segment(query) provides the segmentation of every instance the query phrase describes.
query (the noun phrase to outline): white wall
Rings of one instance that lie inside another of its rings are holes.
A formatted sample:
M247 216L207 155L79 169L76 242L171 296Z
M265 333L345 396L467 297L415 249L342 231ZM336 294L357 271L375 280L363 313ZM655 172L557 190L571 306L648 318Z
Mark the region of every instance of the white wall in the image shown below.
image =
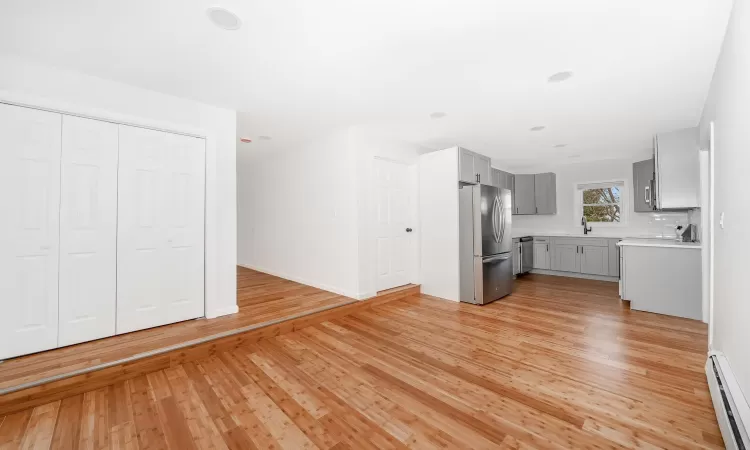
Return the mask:
M581 183L620 180L626 181L623 198L625 202L623 216L625 223L618 227L604 225L590 224L594 234L624 235L633 236L670 237L674 236L674 224L678 222L684 225L688 223L687 213L635 213L632 206L633 182L632 160L604 160L564 165L550 166L541 165L522 173L533 173L552 172L556 173L557 214L545 215L513 216L513 234L528 232L582 232L580 223L581 217L574 206L576 202L576 185Z
M416 165L419 147L387 138L365 126L357 126L308 137L304 143L265 144L265 150L249 146L238 154L238 260L241 265L354 298L363 299L375 295L377 260L375 244L373 172L375 156ZM415 235L413 271L416 283L418 277Z
M750 210L744 197L747 186L750 163L750 134L748 130L748 119L750 115L750 5L747 0L737 0L730 20L721 55L716 68L700 125L703 149L707 147L708 133L711 121L715 122L714 165L714 271L713 330L712 349L723 352L728 360L746 399L750 399L750 352L747 347L750 342L750 297L747 292L748 255L750 251L750 242L747 238L747 225L750 221ZM724 227L717 226L720 213L724 214Z
M236 211L235 166L236 116L235 112L86 75L42 65L10 56L0 55L0 99L38 105L63 111L177 131L191 131L206 135L206 316L213 317L236 312Z
M241 265L351 297L358 297L358 281L357 195L355 180L356 160L350 145L349 130L342 130L288 147L272 147L270 151L260 152L249 146L238 154L238 260Z
M457 179L458 169L458 159L457 148L453 148L421 155L419 161L419 203L421 234L421 288L423 293L455 301L459 301L459 214L458 183Z

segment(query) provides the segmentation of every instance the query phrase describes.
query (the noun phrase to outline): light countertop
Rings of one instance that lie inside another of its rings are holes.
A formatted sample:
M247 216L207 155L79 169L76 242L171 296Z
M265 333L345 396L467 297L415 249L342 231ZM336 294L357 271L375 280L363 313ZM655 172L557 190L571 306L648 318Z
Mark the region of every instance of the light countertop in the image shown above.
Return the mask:
M625 239L617 243L618 246L630 246L651 247L672 248L695 249L701 249L701 243L695 242L680 242L675 240L657 239Z
M661 237L645 234L641 231L630 231L626 230L611 230L592 232L588 234L584 235L582 231L576 232L554 231L541 232L539 231L517 230L512 230L512 237L517 238L530 236L533 237L564 237L587 238L612 239L624 239L628 238L641 239L654 239L669 240Z

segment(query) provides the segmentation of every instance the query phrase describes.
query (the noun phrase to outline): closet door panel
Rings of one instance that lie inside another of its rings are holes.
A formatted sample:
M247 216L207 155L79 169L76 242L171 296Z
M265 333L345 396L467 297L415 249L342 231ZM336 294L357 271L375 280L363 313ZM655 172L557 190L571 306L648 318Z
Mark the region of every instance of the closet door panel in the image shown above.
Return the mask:
M60 229L60 277L59 346L68 345L115 335L116 277L117 166L118 144L118 126L111 123L63 115L62 147Z
M0 319L0 359L46 350L57 346L59 226L60 186L61 115L22 107L0 104L0 203L3 214L0 223Z
M117 334L204 316L204 140L120 125L120 140L118 236Z
M166 230L165 225L166 191L167 187L164 182L166 151L165 133L141 128L119 125L118 207L117 258L117 323L116 330L118 334L156 326L166 323L166 313L162 305L165 296L164 281L171 271L166 262Z
M164 304L168 323L204 316L204 209L205 163L205 140L181 135L167 134L167 160L165 164L168 195L166 213L167 238L166 253L170 270L166 291L169 295Z

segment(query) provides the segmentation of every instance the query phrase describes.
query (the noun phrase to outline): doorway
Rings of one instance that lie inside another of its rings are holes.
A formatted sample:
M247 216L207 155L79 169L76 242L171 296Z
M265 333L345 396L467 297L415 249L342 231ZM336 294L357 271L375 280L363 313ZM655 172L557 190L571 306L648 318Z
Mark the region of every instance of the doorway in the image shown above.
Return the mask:
M412 283L416 258L416 240L415 236L416 214L414 201L416 188L416 168L405 163L379 158L374 158L375 218L375 246L377 258L376 287L377 292Z

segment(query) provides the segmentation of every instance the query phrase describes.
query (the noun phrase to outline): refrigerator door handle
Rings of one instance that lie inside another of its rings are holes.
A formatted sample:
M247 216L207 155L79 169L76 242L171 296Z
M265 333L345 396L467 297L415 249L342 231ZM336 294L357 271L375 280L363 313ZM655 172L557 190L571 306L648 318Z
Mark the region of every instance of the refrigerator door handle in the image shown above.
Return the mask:
M503 201L498 197L498 201L499 209L498 213L500 222L500 234L498 242L502 241L504 239L505 227L506 225L505 210Z
M486 263L510 259L511 256L508 254L502 254L504 255L499 255L486 258L482 258L482 263Z
M500 222L499 211L499 200L497 196L493 200L492 220L493 232L496 243L500 243L500 225L499 220Z

